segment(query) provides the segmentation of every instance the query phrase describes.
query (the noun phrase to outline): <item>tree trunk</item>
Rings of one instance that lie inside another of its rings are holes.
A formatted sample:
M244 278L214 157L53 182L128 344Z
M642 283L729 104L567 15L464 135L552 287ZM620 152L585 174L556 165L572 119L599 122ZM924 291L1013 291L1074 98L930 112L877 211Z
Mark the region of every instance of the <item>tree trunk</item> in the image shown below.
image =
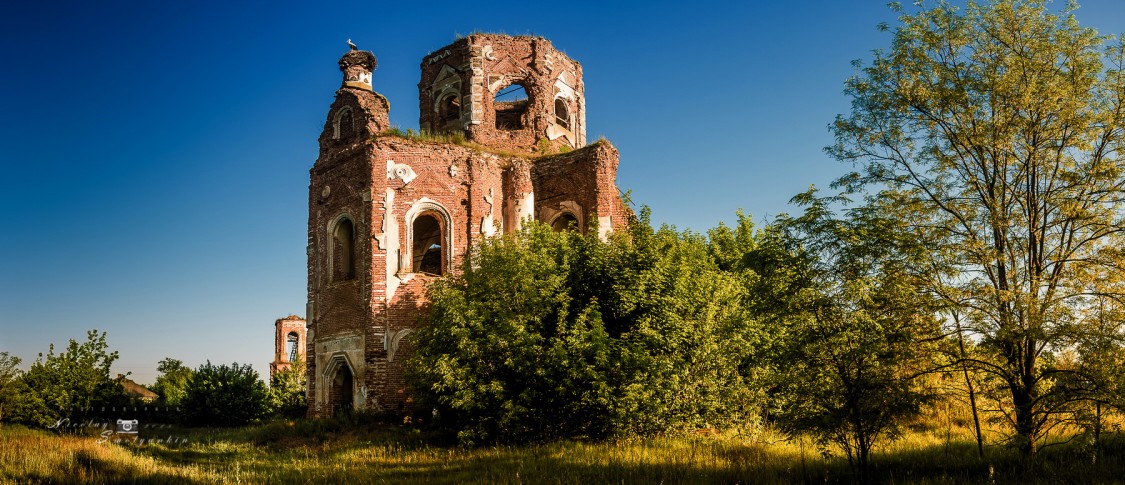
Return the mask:
M1024 381L1012 387L1013 401L1015 409L1016 433L1020 440L1019 449L1023 458L1029 461L1036 454L1037 427L1035 423L1035 415L1033 407L1034 389L1027 386Z
M970 404L974 425L974 429L978 452L978 456L982 461L984 458L983 445L983 441L978 410L975 397L975 392L973 384L968 371L968 366L963 364L962 368L966 382ZM959 315L954 315L954 320L956 327L961 358L965 360L966 354L964 340Z

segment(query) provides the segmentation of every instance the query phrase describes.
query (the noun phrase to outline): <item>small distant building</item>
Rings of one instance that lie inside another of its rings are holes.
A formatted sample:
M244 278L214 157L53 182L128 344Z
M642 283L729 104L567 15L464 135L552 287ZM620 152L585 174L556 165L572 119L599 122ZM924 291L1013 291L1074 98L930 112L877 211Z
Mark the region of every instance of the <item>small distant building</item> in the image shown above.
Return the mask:
M149 403L153 402L159 398L159 395L139 384L127 378L123 374L118 374L117 380L122 386L126 394L132 398L139 400L145 403Z
M306 348L306 320L295 315L290 315L275 321L275 359L270 365L270 373L271 379L276 372L290 368L291 364L299 359L305 362Z

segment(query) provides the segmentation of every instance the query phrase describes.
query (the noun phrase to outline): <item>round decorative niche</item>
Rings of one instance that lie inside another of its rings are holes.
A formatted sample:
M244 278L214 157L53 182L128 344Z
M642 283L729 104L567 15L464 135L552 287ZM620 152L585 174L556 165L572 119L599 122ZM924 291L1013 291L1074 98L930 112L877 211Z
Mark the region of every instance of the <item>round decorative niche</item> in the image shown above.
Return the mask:
M326 198L330 195L331 191L331 187L327 185L322 189L321 196Z

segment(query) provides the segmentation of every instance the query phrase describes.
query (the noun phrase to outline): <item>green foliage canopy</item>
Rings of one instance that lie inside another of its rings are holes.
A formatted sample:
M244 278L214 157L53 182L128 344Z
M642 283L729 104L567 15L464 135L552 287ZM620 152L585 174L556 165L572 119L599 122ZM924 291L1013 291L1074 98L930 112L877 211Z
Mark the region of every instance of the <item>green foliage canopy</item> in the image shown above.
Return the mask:
M840 445L861 479L867 474L869 452L878 441L897 433L901 420L918 415L935 394L916 378L937 369L937 347L943 340L938 318L938 302L918 281L930 268L927 250L901 220L889 216L876 203L848 210L845 217L835 217L830 206L840 198L817 198L813 189L793 199L807 208L801 217L780 216L776 222L778 237L769 241L783 247L769 254L784 256L766 264L793 277L793 284L785 285L793 292L773 320L784 328L775 334L771 371L765 378L773 384L774 412L783 428L793 434L813 433L823 445L830 443Z
M838 117L833 127L837 142L828 150L839 159L859 164L859 170L838 182L850 190L873 189L915 227L936 228L938 236L930 242L940 265L956 269L955 277L933 279L931 289L964 315L964 328L986 356L965 360L991 377L992 390L1025 457L1035 454L1037 444L1077 398L1092 397L1104 375L1055 365L1053 355L1067 348L1082 348L1104 312L1120 307L1125 291L1122 275L1125 219L1125 159L1121 154L1125 125L1125 44L1079 26L1073 15L1074 3L1055 15L1043 0L997 0L984 4L970 1L962 11L943 1L913 14L902 13L889 50L876 52L872 63L846 82L846 91L852 98L852 113ZM1108 332L1119 351L1122 329L1119 323ZM1061 379L1090 383L1086 386L1058 385Z
M111 377L111 367L118 357L118 352L109 352L106 333L92 330L87 333L87 341L80 343L72 339L64 351L56 355L53 343L47 355L40 354L36 361L22 378L30 394L25 402L24 413L20 420L28 423L48 426L75 411L103 406L124 405L128 399L121 385Z
M208 361L195 370L188 381L182 405L187 424L195 426L242 426L256 421L265 416L268 410L268 398L265 384L249 364L213 365Z
M152 387L152 391L159 395L160 402L168 406L176 407L181 404L186 394L187 385L193 373L192 369L184 365L182 361L171 358L164 358L158 364L157 369L160 373Z
M287 368L276 371L271 378L269 393L269 406L273 414L284 417L294 418L303 416L308 412L307 395L307 384L306 365L299 355L297 359Z
M441 424L457 431L462 442L525 441L565 437L582 438L654 434L676 429L729 425L744 418L749 392L738 367L746 353L750 332L737 303L743 288L710 259L704 238L665 227L653 231L644 212L625 233L601 242L593 229L584 235L571 231L555 232L540 224L529 223L518 233L489 240L474 248L461 273L433 283L428 293L432 306L429 322L412 336L417 349L409 364L414 389L422 403L437 410Z

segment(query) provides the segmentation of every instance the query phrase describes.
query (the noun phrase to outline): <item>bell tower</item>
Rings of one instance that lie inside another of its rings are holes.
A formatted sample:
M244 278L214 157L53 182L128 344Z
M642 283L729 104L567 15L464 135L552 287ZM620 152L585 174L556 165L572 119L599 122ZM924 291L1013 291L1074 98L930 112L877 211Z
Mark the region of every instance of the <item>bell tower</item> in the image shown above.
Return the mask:
M324 414L361 406L364 382L354 377L365 375L367 343L381 340L372 335L372 288L383 285L372 266L380 263L374 256L371 237L373 220L372 194L386 180L379 178L385 171L376 161L373 139L388 128L389 102L372 88L372 74L377 64L375 56L369 51L360 50L349 41L349 50L337 62L343 76L319 139L320 153L310 172L308 247L307 356L306 364L311 401Z
M577 148L585 146L585 107L581 65L555 49L548 39L540 37L475 34L460 39L426 56L421 63L420 100L420 126L422 130L434 132L462 132L470 140L485 146L514 151L533 152L548 149L553 153L562 147Z

